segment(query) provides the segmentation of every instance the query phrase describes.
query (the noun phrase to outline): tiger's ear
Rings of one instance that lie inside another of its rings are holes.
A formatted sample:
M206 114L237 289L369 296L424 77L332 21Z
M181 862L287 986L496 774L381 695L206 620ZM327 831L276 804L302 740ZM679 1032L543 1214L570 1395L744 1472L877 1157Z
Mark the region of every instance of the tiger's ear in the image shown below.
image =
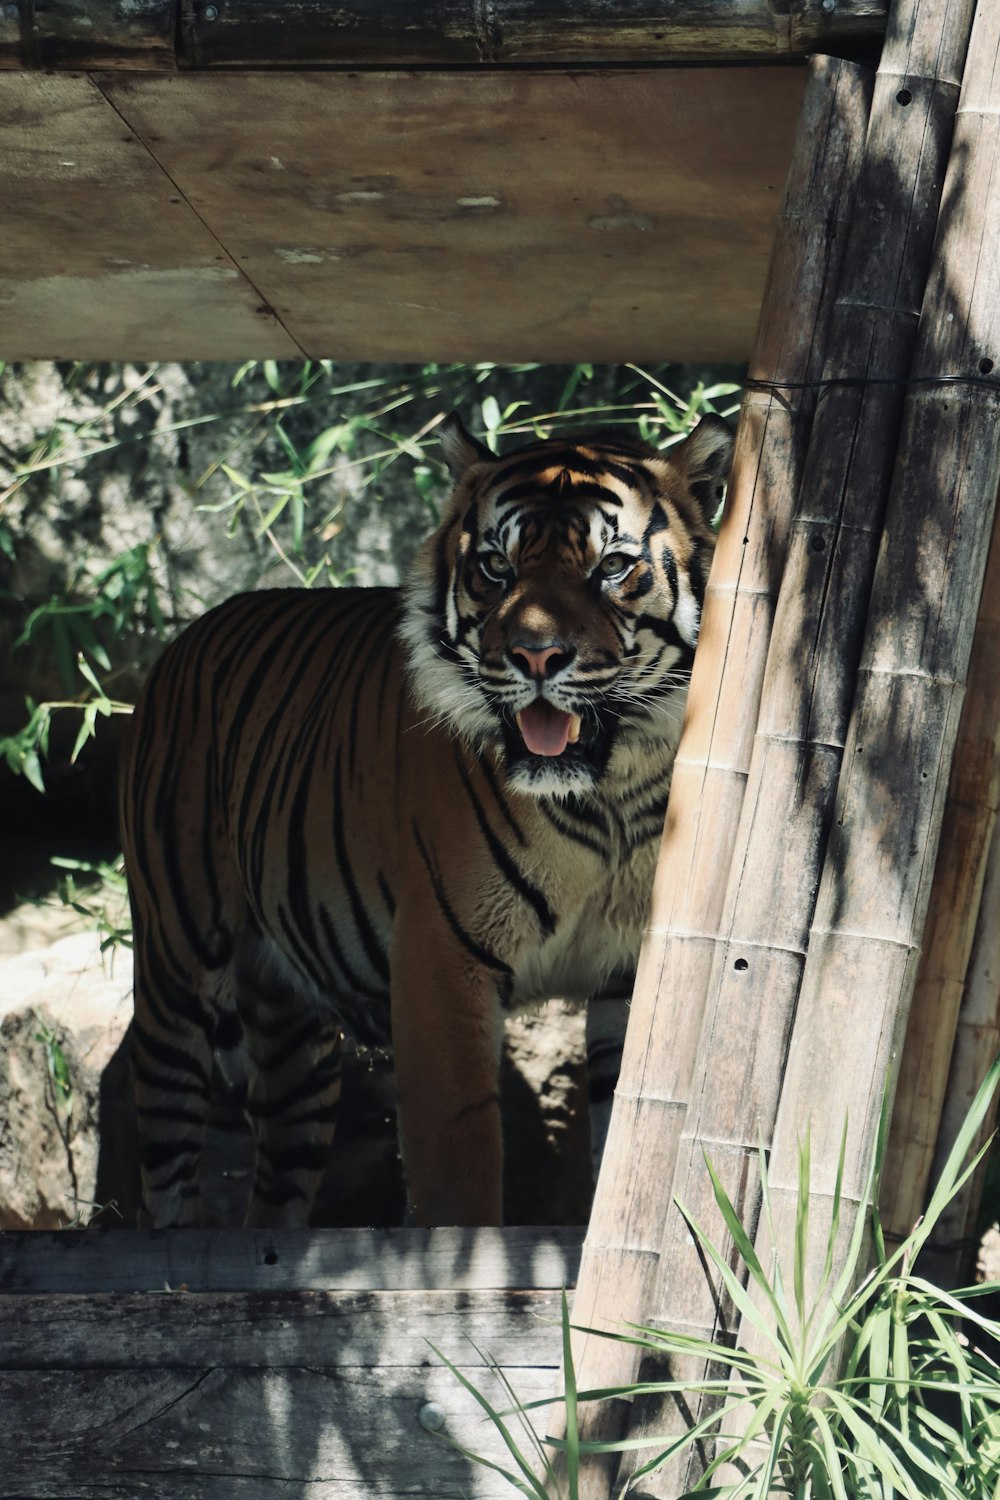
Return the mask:
M457 411L453 411L438 427L437 433L441 443L446 464L452 477L456 482L475 463L486 461L491 463L495 457L486 446L475 439L468 433Z
M733 454L734 438L728 423L718 415L706 414L689 437L669 451L670 460L682 473L694 495L709 518L715 514L721 501Z

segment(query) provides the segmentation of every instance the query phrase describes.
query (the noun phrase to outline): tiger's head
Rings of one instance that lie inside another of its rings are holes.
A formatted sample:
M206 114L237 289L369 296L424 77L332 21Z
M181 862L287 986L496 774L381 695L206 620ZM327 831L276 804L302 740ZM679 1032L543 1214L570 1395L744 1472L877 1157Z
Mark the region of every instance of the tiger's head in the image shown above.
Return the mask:
M497 458L470 436L454 415L439 430L454 486L440 523L416 557L407 593L403 631L415 696L423 709L481 752L493 752L512 787L539 795L586 794L645 773L651 763L671 758L677 742L714 538L710 521L719 504L732 450L732 434L723 419L708 415L685 441L662 453L639 442L604 434L550 438Z

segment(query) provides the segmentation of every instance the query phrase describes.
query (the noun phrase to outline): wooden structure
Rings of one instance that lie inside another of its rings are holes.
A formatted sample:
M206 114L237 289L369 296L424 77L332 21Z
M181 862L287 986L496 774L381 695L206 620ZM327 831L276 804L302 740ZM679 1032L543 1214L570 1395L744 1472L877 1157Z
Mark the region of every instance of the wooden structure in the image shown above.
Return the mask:
M764 298L726 523L713 576L612 1133L582 1265L577 1318L657 1317L710 1332L729 1326L668 1207L673 1185L707 1221L703 1144L751 1223L758 1208L752 1149L764 1133L779 1219L794 1195L796 1137L811 1116L814 1161L826 1186L846 1106L857 1124L846 1185L858 1193L883 1077L897 1065L926 909L934 923L897 1110L896 1150L901 1230L923 1193L942 1129L998 1032L996 927L984 905L999 894L995 549L973 658L974 705L958 729L997 481L1000 265L991 235L1000 189L992 174L1000 14L982 0L898 0L877 77L844 60L802 65L806 49L856 57L881 34L888 8L874 0L694 0L681 12L665 1L451 0L422 7L302 2L281 15L261 0L22 0L0 14L0 184L11 209L0 226L0 357L282 357L522 360L744 358ZM575 1242L526 1235L345 1236L334 1231L266 1245L256 1240L0 1238L0 1387L19 1442L0 1470L0 1497L62 1495L83 1481L91 1429L109 1433L95 1457L123 1494L262 1495L278 1476L339 1500L358 1493L505 1494L501 1481L463 1466L416 1471L414 1415L447 1384L465 1442L489 1450L489 1431L465 1427L468 1405L417 1349L427 1332L451 1354L474 1325L525 1398L551 1390L559 1331L532 1316L553 1311ZM594 1360L599 1341L582 1342L580 1382L601 1384L629 1373ZM50 1402L62 1387L77 1400L75 1426L59 1425ZM606 1500L609 1470L594 1464L587 1496ZM945 811L952 746L963 742ZM970 1200L956 1209L956 1233L967 1232ZM955 889L970 919L954 927ZM676 1494L676 1474L648 1493Z
M159 1232L118 1231L0 1234L0 1497L7 1500L101 1493L133 1500L142 1494L201 1500L207 1495L262 1500L279 1492L335 1500L423 1495L443 1500L505 1500L511 1489L496 1475L471 1463L441 1439L441 1429L497 1461L510 1458L470 1396L434 1354L432 1343L502 1407L507 1397L483 1360L486 1353L504 1367L524 1400L546 1397L554 1385L561 1345L560 1289L574 1279L581 1232L552 1230L464 1231Z
M745 359L750 348L801 95L805 51L877 44L885 0L701 1L682 7L650 0L591 0L587 5L538 0L442 0L428 5L225 0L18 0L0 7L0 358L219 359L303 356L394 361Z

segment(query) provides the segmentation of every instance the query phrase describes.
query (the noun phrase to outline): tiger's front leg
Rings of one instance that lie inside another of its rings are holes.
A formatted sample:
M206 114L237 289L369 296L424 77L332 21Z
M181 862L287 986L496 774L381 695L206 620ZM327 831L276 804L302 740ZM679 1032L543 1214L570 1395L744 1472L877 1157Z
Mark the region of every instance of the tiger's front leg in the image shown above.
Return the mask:
M502 1221L503 1160L499 1084L499 1068L503 1018L495 976L472 958L439 923L411 920L397 935L392 958L392 1030L397 1085L400 1146L407 1180L411 1220L418 1225L499 1225Z

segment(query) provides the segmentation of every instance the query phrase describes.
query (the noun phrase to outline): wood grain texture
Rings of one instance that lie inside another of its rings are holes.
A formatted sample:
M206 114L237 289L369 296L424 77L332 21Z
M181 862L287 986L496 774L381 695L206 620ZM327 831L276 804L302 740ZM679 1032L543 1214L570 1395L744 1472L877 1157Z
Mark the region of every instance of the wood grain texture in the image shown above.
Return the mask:
M560 1286L573 1280L575 1232L545 1229L504 1231L116 1232L0 1234L0 1500L66 1500L66 1496L166 1500L266 1500L278 1493L346 1500L424 1495L438 1500L504 1500L510 1486L493 1471L476 1466L422 1426L419 1413L429 1400L440 1405L446 1434L495 1461L510 1461L502 1442L440 1356L448 1357L499 1406L510 1400L490 1367L495 1360L522 1401L545 1398L552 1388L561 1345Z
M740 357L751 343L802 86L798 69L671 71L667 72L228 75L193 78L102 77L105 94L298 344L311 355L342 359L597 360Z
M314 1500L401 1500L403 1496L442 1500L507 1500L511 1487L498 1475L477 1466L419 1423L424 1404L435 1401L445 1416L444 1433L498 1463L510 1457L470 1396L428 1350L424 1366L391 1365L341 1370L320 1367L240 1368L211 1362L176 1368L120 1368L0 1371L0 1405L5 1417L0 1439L0 1500L80 1500L90 1496L113 1500L270 1500L276 1495L310 1496ZM544 1397L554 1378L552 1368L522 1367L509 1371L513 1387L524 1401ZM499 1404L509 1398L480 1364L462 1370Z
M6 1370L143 1367L172 1368L196 1365L243 1368L302 1366L349 1370L381 1365L421 1367L432 1344L454 1362L469 1366L485 1364L475 1345L504 1365L554 1364L559 1344L559 1292L506 1289L502 1294L495 1291L426 1291L398 1292L320 1291L201 1293L180 1291L149 1293L50 1294L0 1298L0 1367Z
M85 1231L37 1232L0 1232L0 1293L123 1293L184 1288L189 1292L347 1290L478 1290L512 1288L558 1289L575 1283L582 1229L340 1229L297 1231L213 1230L167 1230L154 1232L94 1229Z
M229 0L212 21L205 20L201 5L182 3L182 42L186 59L195 66L339 63L460 64L637 62L661 59L696 61L766 59L877 42L886 25L887 0L843 0L831 11L824 11L821 0L801 0L795 5L774 4L772 0L688 0L682 8L663 0L491 0L487 7L470 0L437 0L414 8L410 0L392 0L375 8L361 0L332 7L320 0L294 0L279 7L273 0Z
M668 0L491 0L488 5L471 0L384 0L379 5L363 0L231 0L212 6L197 0L24 0L17 15L0 14L0 67L104 67L126 62L130 68L153 69L224 67L498 65L513 63L577 63L768 59L875 45L885 28L889 0L843 0L827 11L820 0L780 4L770 0L688 0L682 8Z
M116 357L140 360L190 358L197 347L204 357L233 358L249 348L278 357L298 354L296 344L261 306L261 296L89 77L0 73L0 115L5 146L0 158L0 198L9 206L0 243L0 357L7 359Z

